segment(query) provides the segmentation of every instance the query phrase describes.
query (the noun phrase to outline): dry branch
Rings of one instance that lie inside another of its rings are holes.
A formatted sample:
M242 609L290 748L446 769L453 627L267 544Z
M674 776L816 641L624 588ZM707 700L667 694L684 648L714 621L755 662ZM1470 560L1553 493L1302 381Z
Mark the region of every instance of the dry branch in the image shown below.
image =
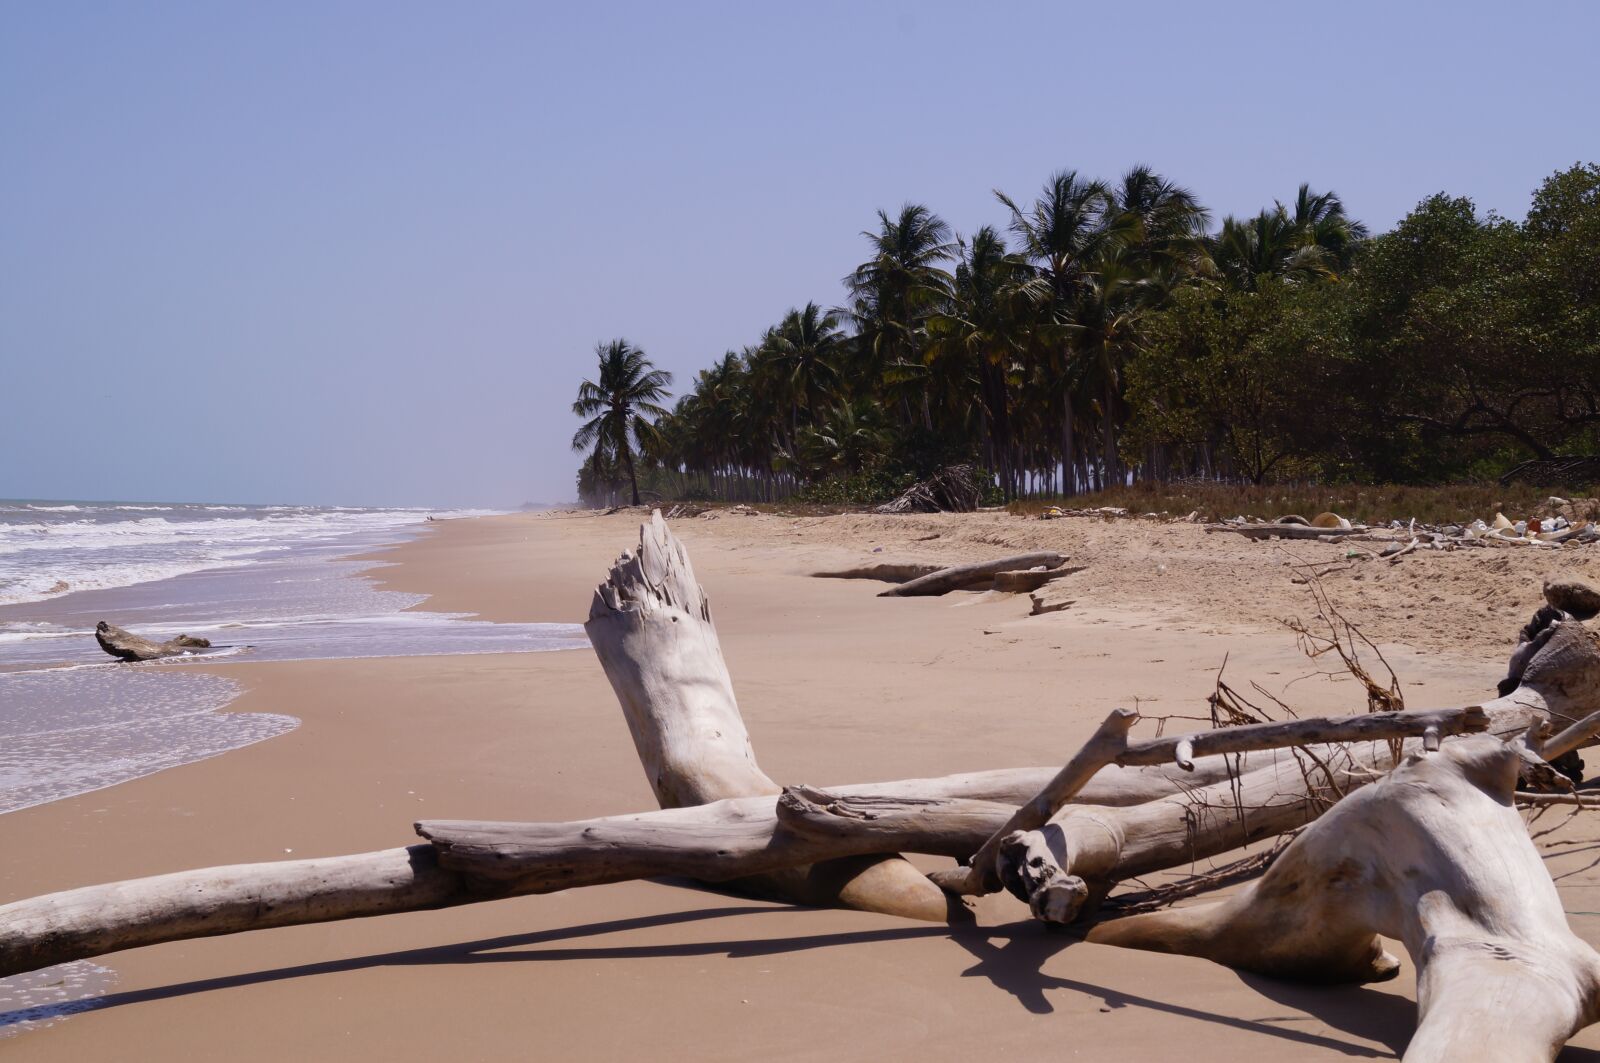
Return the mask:
M1226 755L1320 745L1327 748L1314 755L1319 762L1352 755L1342 749L1343 744L1417 738L1436 746L1440 737L1488 729L1491 720L1481 705L1467 708L1358 715L1338 718L1315 718L1223 728L1189 735L1164 737L1129 745L1126 734L1138 715L1128 710L1115 710L1057 776L972 857L968 866L930 875L941 887L961 895L979 895L997 890L1006 878L1006 862L1016 865L1018 854L1044 878L1024 885L1021 898L1031 904L1048 883L1056 883L1076 898L1069 915L1073 917L1090 892L1072 879L1081 879L1085 856L1081 847L1075 859L1051 862L1031 848L1049 841L1027 837L1049 822L1099 769L1111 764L1134 766L1172 763L1193 772L1197 756L1220 762ZM1074 822L1087 818L1105 828L1104 837L1116 840L1117 853L1110 859L1120 879L1139 872L1127 872L1118 830L1106 825L1117 813L1104 809L1098 819L1081 807L1067 813ZM1274 763L1262 776L1237 784L1257 797L1281 800L1289 796L1280 779L1280 766ZM1224 821L1212 837L1195 841L1209 855L1243 844ZM1310 813L1316 805L1289 801L1294 814ZM1340 782L1330 775L1325 788L1337 790ZM1185 793L1165 800L1190 801L1193 795ZM1302 777L1308 792L1322 789ZM1063 911L1059 898L1052 910Z
M1128 749L1127 735L1139 716L1133 710L1117 709L1108 716L1081 749L1039 793L1015 812L1002 827L984 842L965 867L935 873L930 876L936 884L956 894L977 895L992 892L1001 885L996 867L996 856L1004 839L1015 832L1031 830L1042 825L1102 768L1113 762Z

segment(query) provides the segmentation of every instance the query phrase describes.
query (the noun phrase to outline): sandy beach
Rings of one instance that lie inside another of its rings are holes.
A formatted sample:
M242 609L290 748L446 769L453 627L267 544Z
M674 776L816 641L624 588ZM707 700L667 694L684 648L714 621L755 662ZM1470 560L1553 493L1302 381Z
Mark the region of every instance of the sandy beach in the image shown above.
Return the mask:
M29 1060L142 1059L877 1059L1031 1055L1088 1060L1392 1059L1416 1020L1410 962L1398 980L1369 988L1311 989L1240 974L1202 961L1083 944L1032 921L1010 897L985 898L977 927L958 930L856 912L800 910L724 896L682 883L637 882L453 909L168 944L106 957L119 980L100 1008L0 1042L0 1055ZM1146 715L1202 713L1221 663L1239 687L1254 679L1304 712L1360 712L1366 702L1354 685L1318 677L1281 619L1311 613L1310 597L1288 560L1342 561L1344 546L1262 544L1188 525L1078 519L1044 522L1001 514L894 518L720 514L674 522L708 595L760 763L778 780L824 784L1060 762L1110 708L1137 705ZM357 852L412 843L414 818L578 819L654 806L611 689L591 651L204 666L247 686L231 710L291 713L303 722L294 732L229 754L0 818L10 858L0 870L0 899L204 865ZM1587 552L1501 549L1360 562L1326 577L1330 595L1385 648L1412 707L1466 704L1491 694L1518 626L1539 600L1539 579L1554 567L1595 578ZM382 553L385 586L431 595L425 607L503 621L583 621L594 586L616 554L636 541L640 512L610 515L532 514L440 522L419 540ZM937 599L877 599L880 583L810 578L814 570L884 559L964 560L1015 549L1058 548L1087 569L1066 579L1077 600L1065 611L1028 617L1028 597L961 593ZM1575 931L1600 944L1593 828L1578 820L1541 839ZM1600 1060L1600 1031L1588 1030L1560 1058Z

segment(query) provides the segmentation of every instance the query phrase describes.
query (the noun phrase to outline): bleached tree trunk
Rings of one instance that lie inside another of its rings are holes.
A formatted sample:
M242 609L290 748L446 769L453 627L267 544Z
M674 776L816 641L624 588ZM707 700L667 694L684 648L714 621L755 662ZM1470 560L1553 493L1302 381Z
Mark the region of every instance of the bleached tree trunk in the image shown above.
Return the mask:
M1600 1018L1600 955L1570 931L1559 895L1512 802L1520 761L1512 747L1486 736L1453 741L1437 753L1412 755L1389 776L1341 802L1293 841L1261 879L1220 903L1157 912L1099 924L1087 936L1098 943L1192 955L1272 976L1319 981L1371 981L1394 976L1399 962L1383 951L1380 936L1403 941L1418 970L1418 1027L1403 1057L1409 1063L1549 1063L1576 1031Z
M217 867L81 888L0 906L0 976L140 946L259 929L431 909L663 875L682 875L718 882L848 857L910 849L955 855L976 847L1011 814L1011 805L964 799L915 799L833 795L802 789L789 794L732 799L692 807L566 823L424 822L416 826L430 844L346 856ZM839 814L856 815L856 829L843 833L792 833L782 821L804 819L816 800L826 800ZM803 891L807 880L799 876L791 888Z
M624 553L596 592L585 629L621 705L646 775L662 808L677 808L737 797L777 794L781 788L760 769L738 708L706 596L695 577L686 551L657 511L641 529L638 553ZM894 856L873 856L826 867L785 869L743 885L755 893L811 904L832 904L932 921L945 920L951 911L945 895L910 864Z

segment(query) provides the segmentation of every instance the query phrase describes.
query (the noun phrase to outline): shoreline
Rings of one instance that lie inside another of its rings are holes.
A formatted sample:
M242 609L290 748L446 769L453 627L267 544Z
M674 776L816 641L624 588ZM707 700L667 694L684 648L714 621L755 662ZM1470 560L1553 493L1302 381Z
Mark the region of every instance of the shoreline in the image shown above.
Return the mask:
M451 909L175 943L102 957L118 980L99 1007L9 1041L32 1060L101 1059L136 1044L142 1057L413 1059L443 1055L677 1059L963 1057L1093 1046L1108 1058L1205 1060L1382 1058L1401 1048L1413 1021L1411 968L1383 987L1327 991L1245 977L1202 961L1082 944L1030 922L1008 896L984 899L978 927L966 932L861 913L790 909L661 882L635 882ZM810 579L804 571L869 552L886 527L909 539L939 529L940 541L883 543L886 553L961 558L1040 533L945 517L884 526L869 518L790 519L770 517L675 522L708 594L759 761L774 778L823 784L1058 761L1109 708L1137 701L1148 714L1195 711L1228 653L1230 675L1284 685L1308 670L1287 632L1241 614L1228 585L1209 598L1160 601L1155 578L1132 578L1145 560L1109 558L1115 524L1054 528L1091 567L1079 603L1063 613L1026 618L1026 598L878 599L872 582ZM0 817L13 852L51 854L0 867L0 900L185 867L363 851L413 843L413 818L574 819L654 807L615 699L591 652L573 652L194 665L246 686L227 712L285 711L303 722L290 734L114 787ZM390 565L372 573L383 588L431 594L423 608L507 621L581 621L607 564L636 541L638 513L554 519L527 513L448 522L371 556ZM1457 653L1396 651L1393 660L1417 700L1440 705L1482 697L1504 664L1469 647ZM1583 911L1600 880L1579 857L1560 857L1567 908ZM1295 701L1321 712L1355 709L1349 684L1297 683ZM1200 546L1169 539L1164 555L1174 571ZM1568 1053L1600 1048L1600 1032L1588 1030ZM1593 942L1600 920L1574 916L1575 929ZM1216 564L1236 565L1236 544L1224 544ZM1258 588L1257 613L1278 600Z

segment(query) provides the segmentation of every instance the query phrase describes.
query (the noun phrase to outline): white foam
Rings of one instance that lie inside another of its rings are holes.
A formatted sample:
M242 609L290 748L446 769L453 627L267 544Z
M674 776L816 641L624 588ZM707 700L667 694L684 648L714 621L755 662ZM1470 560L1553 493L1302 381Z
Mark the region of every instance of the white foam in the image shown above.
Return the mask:
M0 519L0 605L43 600L78 591L125 587L207 569L245 565L263 556L302 545L330 542L352 534L377 532L419 524L428 518L488 515L486 510L362 509L347 507L261 507L119 504L104 506L26 504L4 508L23 519Z

